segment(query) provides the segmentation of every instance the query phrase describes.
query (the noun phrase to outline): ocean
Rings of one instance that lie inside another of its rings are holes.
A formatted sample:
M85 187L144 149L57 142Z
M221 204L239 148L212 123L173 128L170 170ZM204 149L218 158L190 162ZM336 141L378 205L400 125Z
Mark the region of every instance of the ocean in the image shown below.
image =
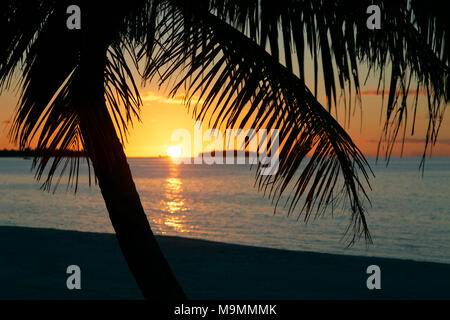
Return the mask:
M156 234L205 239L222 242L283 249L395 258L450 263L450 158L427 159L424 177L419 169L420 158L392 159L387 167L385 162L368 159L376 177L371 179L372 189L369 193L372 204L368 209L367 219L374 243L368 246L363 239L350 248L342 237L349 221L349 215L328 215L306 223L294 213L287 217L287 210L280 206L275 215L273 203L254 187L254 172L248 165L191 165L177 164L166 158L128 158L130 166L147 215L153 230ZM0 158L0 225L33 227L108 233L114 233L98 186L88 186L87 168L84 164L80 174L79 188L76 194L62 183L55 193L40 190L41 183L35 182L30 160L19 158Z

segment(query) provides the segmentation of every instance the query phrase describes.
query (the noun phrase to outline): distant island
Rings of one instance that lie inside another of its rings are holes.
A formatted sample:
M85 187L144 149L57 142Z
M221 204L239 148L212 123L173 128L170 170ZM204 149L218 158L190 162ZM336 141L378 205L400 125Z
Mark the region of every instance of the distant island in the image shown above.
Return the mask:
M216 151L214 150L210 152L203 152L198 154L197 157L191 158L192 159L196 158L215 157L222 157L225 159L227 156L233 158L244 157L247 163L250 158L258 158L263 155L255 152L244 151L238 150L224 150ZM15 157L30 158L39 157L43 151L29 148L21 150L5 149L0 150L0 157ZM64 157L86 156L86 153L83 151L61 151L59 150L55 152L55 155L59 155L63 154ZM150 156L144 158L171 158L166 155L159 155L157 156Z
M219 160L221 164L256 164L260 161L266 156L271 157L262 153L253 152L246 150L245 151L241 150L234 150L215 150L208 152L203 152L198 154L196 158L204 160L206 158L214 158L216 161ZM194 157L190 159L195 159Z
M20 150L10 150L6 149L0 150L0 157L15 157L32 158L41 156L39 155L44 151L27 148L26 149ZM56 155L62 155L65 157L85 156L86 154L85 152L81 151L61 151L59 150L54 153Z

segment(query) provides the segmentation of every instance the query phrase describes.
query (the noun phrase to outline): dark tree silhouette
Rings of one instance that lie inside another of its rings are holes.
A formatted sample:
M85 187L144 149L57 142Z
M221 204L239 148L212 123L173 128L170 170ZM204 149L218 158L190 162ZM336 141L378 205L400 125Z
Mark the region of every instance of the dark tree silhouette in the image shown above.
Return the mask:
M428 98L429 126L425 139L424 157L436 140L445 107L449 98L449 32L446 14L435 1L411 0L369 1L365 0L207 0L189 1L167 0L88 1L46 0L3 0L0 5L0 90L7 89L16 80L22 92L10 136L24 149L34 141L41 156L34 159L37 179L45 175L44 188L50 189L54 176L68 169L70 182L76 189L80 157L65 158L60 151L85 151L88 163L93 169L124 256L146 299L182 299L186 296L174 277L155 240L138 195L123 149L129 124L138 117L141 101L130 64L138 69L144 81L156 78L159 82L171 84L173 95L181 88L187 93L187 106L195 94L205 102L193 106L192 112L196 119L209 118L214 126L280 129L280 168L274 176L261 176L257 170L257 186L277 203L282 195L291 189L289 213L301 202L305 203L298 212L306 219L323 214L326 208L341 206L352 214L348 232L350 245L361 236L371 241L364 210L370 169L361 152L331 114L332 108L337 106L338 90L344 98L348 116L351 108L351 96L360 94L359 64L367 64L370 73L377 73L383 93L385 76L390 77L385 124L381 141L387 141L386 158L390 155L401 127L405 135L408 112L412 112L414 120L418 103L406 103L413 84L417 96L422 89ZM381 8L382 30L368 30L366 8L373 3ZM81 30L66 29L67 7L74 4L81 7ZM309 50L314 72L314 94L305 86L305 55ZM323 68L323 83L327 98L327 109L317 101L318 65Z

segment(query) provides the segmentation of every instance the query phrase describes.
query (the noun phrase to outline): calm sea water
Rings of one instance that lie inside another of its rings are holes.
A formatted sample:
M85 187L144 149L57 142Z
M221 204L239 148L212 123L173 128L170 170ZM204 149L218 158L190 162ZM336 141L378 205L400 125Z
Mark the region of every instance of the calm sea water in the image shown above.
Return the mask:
M141 199L153 229L157 234L181 236L241 244L296 250L389 257L450 263L450 158L439 158L428 160L424 178L418 168L420 159L392 159L387 169L383 161L377 164L370 159L376 178L371 181L373 190L369 194L373 204L367 216L374 243L367 248L363 241L348 249L341 239L348 222L348 216L328 216L305 224L294 215L287 217L284 209L280 208L275 216L270 201L254 188L254 172L244 165L178 165L167 159L153 159L141 158L129 160ZM38 227L113 233L98 186L88 187L86 170L82 170L79 189L76 196L62 184L55 194L41 191L30 170L31 161L19 158L0 158L0 225Z

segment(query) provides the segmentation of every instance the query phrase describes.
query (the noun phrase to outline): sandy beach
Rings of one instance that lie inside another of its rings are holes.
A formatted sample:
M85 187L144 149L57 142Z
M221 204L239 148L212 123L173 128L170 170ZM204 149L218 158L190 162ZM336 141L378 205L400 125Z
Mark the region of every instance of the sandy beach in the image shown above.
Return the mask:
M450 265L404 260L350 256L281 250L229 244L177 237L159 236L158 240L171 266L190 299L450 299ZM143 299L119 249L114 235L60 230L1 226L0 231L0 299ZM67 290L66 285L66 267L73 264L81 266L81 290ZM382 290L368 290L366 286L366 267L374 264L380 266Z

